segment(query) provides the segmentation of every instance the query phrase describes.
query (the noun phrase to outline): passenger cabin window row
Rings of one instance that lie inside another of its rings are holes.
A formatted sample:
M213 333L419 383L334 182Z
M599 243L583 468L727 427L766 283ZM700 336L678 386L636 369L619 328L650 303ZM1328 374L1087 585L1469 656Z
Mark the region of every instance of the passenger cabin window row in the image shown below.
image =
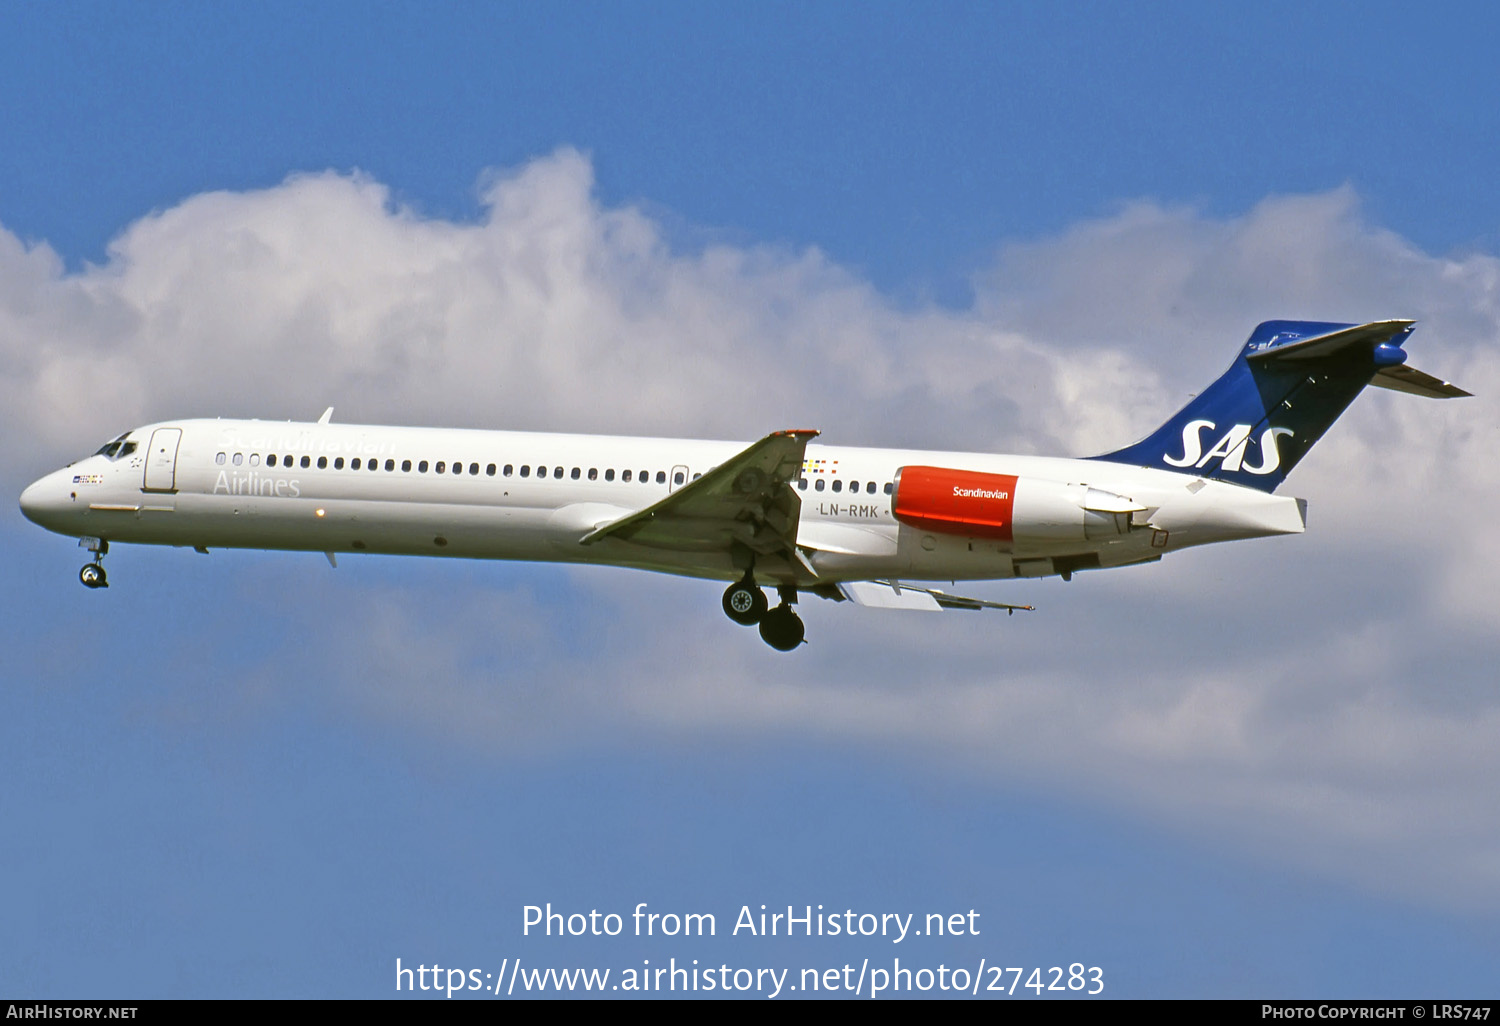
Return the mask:
M408 459L399 462L391 458L384 459L355 457L347 460L343 457L312 456L306 455L300 456L271 454L265 457L265 465L269 467L316 469L352 470L387 471L411 472L414 468L413 461ZM472 476L480 476L481 466L477 461L466 464L462 461L438 461L434 465L423 459L415 464L415 469L422 473L428 472L430 466L436 473L456 475L467 473ZM214 459L217 465L229 463L239 466L246 462L245 454L219 452ZM482 472L492 477L498 473L497 464L489 463ZM258 466L261 458L257 452L248 456L249 466Z
M534 468L535 478L540 479L549 477L559 480L565 477L575 481L585 478L590 481L601 480L601 471L597 468L584 469L579 467L567 468L559 466L540 465ZM647 470L636 471L626 469L619 472L618 478L619 482L633 482L663 484L667 484L668 476L667 471L657 471L653 474ZM506 464L501 472L504 477L517 476L528 479L533 473L532 465L520 465ZM677 470L672 473L672 484L679 486L687 482L688 478L685 471ZM617 481L616 469L608 468L602 472L602 479L607 482ZM693 481L701 477L700 473L692 475Z
M290 469L318 469L384 471L416 472L423 474L481 476L481 464L477 462L453 461L404 460L354 457L346 461L345 457L339 457L269 454L264 459L266 467ZM599 468L565 467L561 465L523 465L487 463L482 469L485 476L513 477L560 480L564 479L598 481L601 476ZM601 472L604 482L667 484L668 471L622 469L617 477L615 468L607 468ZM260 453L218 452L215 458L216 465L260 466ZM853 479L846 485L842 479L834 478L831 487L832 492L856 494L861 491L861 482ZM134 450L134 442L110 454L105 451L120 444L117 440L99 451L114 458ZM672 473L672 484L679 487L687 482L687 472L675 469ZM869 480L863 483L864 494L875 495L880 486L875 480ZM827 486L827 478L819 477L814 480L813 489L821 493ZM808 478L797 479L796 487L805 492L808 488ZM893 482L883 484L883 494L893 494ZM694 473L691 480L697 480L703 474Z
M872 480L864 482L864 494L874 495L880 487L876 481ZM835 493L842 493L846 487L842 479L834 478L830 489ZM813 490L820 492L824 491L827 486L827 479L821 477L814 479ZM850 494L860 493L861 483L857 480L851 480L847 485L847 489ZM893 482L886 482L883 486L883 493L889 495L893 493L894 487ZM808 479L804 477L798 480L797 487L804 492L808 487Z
M265 457L265 466L289 469L324 469L377 470L409 472L478 476L482 473L479 462L411 460L384 459L353 457L346 462L345 457L303 456L270 454ZM600 480L599 468L589 468L540 465L535 468L535 478L583 480L585 473L588 481ZM668 472L643 470L636 472L626 469L619 474L619 481L667 484ZM515 464L506 464L501 469L496 463L487 463L482 471L485 476L513 477L518 472ZM241 466L247 462L246 454L219 452L215 458L215 464ZM680 486L688 481L687 472L677 469L672 475L673 484ZM519 477L530 478L534 469L530 464L519 466ZM603 471L603 481L612 482L616 480L616 471L611 468ZM261 454L253 453L248 456L249 466L260 466ZM693 474L692 479L696 480L702 474Z

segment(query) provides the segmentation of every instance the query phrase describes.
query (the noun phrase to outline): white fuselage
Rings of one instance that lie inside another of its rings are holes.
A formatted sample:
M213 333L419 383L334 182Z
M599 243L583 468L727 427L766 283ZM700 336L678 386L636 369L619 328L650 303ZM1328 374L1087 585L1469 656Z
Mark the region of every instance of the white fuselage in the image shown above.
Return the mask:
M585 546L579 540L595 528L656 502L746 448L741 442L232 420L185 420L145 426L125 436L136 448L125 456L94 455L38 480L21 496L26 516L58 533L110 541L187 546L382 553L541 561L592 562L723 579L739 576L729 553L707 547L649 547L616 537ZM806 561L781 558L757 564L756 573L766 581L803 586L896 577L925 580L1010 578L1142 562L1190 545L1303 530L1300 501L1172 472L1092 460L808 445L798 492L801 504L796 543ZM899 471L908 465L1017 476L1016 538L999 540L929 530L895 520L891 491ZM1119 532L1102 535L1056 511L1091 489L1130 499L1139 508Z

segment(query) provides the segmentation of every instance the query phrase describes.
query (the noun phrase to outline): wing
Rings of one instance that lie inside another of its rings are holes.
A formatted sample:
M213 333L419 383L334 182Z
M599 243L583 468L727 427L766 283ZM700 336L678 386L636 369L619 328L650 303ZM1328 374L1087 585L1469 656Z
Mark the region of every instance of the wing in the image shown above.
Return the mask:
M795 547L801 500L791 483L800 477L807 442L819 433L812 430L789 430L772 433L653 505L595 528L580 540L585 546L610 537L659 548L704 551L728 551L738 543L762 555L779 554L794 562L802 562Z
M1002 603L953 595L933 589L924 588L893 580L844 582L837 587L843 596L859 605L882 608L937 611L949 609L977 610L986 608L1005 609L1011 615L1017 610L1034 611L1034 606Z

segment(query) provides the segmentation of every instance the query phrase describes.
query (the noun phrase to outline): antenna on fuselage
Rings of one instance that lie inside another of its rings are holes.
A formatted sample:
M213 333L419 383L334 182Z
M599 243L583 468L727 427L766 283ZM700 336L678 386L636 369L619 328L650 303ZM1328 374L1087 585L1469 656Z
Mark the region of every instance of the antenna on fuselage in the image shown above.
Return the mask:
M317 423L320 425L325 425L329 423L335 407L329 406L318 419Z

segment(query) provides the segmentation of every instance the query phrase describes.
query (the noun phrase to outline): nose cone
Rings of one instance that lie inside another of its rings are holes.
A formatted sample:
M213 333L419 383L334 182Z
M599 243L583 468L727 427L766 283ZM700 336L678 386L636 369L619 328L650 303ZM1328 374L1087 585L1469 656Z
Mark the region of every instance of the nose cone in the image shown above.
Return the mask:
M22 513L30 520L40 523L40 518L44 491L43 484L45 479L36 482L29 486L22 492L19 502Z
M70 486L71 479L66 472L59 471L39 479L24 490L19 501L21 511L30 521L56 531L69 514L73 512L77 504Z

